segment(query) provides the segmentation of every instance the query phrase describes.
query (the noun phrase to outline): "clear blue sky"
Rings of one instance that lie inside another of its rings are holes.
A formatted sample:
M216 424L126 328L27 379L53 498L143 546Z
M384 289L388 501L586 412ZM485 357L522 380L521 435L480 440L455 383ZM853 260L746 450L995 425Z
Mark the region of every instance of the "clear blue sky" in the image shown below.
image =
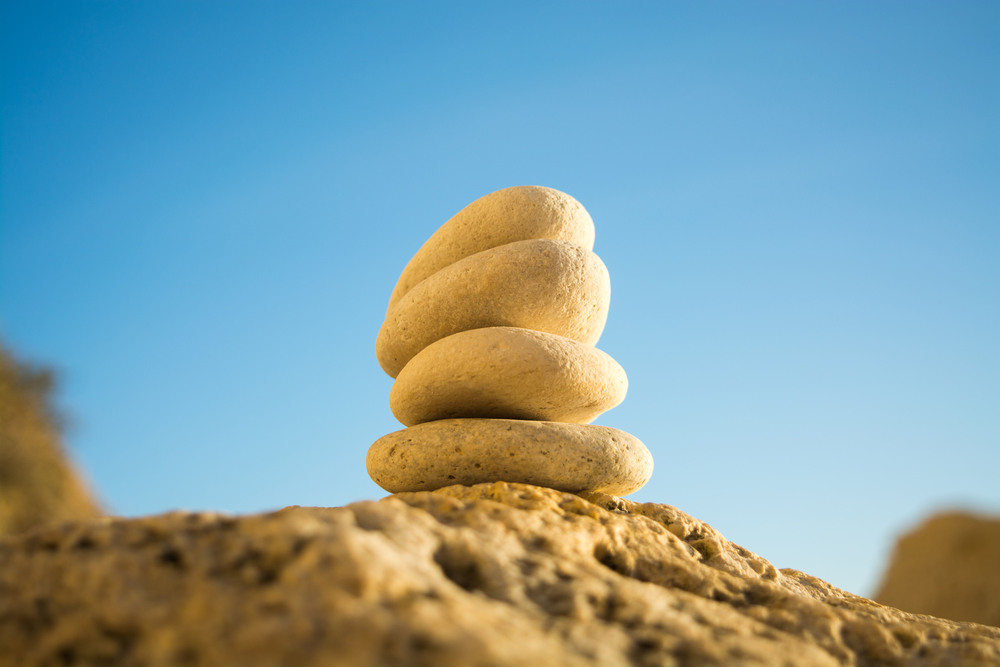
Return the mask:
M0 155L0 337L23 358L53 365L63 376L59 402L72 417L68 445L111 511L131 516L180 508L251 512L295 504L336 505L385 495L365 474L365 450L379 436L401 428L388 409L390 381L375 362L374 341L396 276L425 238L466 203L501 187L536 183L569 192L590 210L613 285L611 316L600 344L630 373L629 397L599 421L644 439L656 458L654 478L632 499L673 504L783 567L796 567L860 594L871 592L896 534L936 507L1000 512L1000 36L1000 4L993 2L506 2L502 3L268 2L6 2L2 3L2 140Z

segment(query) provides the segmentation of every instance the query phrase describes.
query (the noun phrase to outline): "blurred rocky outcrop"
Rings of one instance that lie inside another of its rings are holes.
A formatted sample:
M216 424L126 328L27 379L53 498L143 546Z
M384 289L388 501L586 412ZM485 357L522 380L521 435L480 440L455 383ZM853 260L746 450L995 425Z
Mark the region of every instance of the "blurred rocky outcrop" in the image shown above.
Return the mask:
M913 612L957 620L1000 626L1000 518L982 516L961 512L949 512L932 516L900 538L895 547L887 571L875 597L879 602Z
M97 517L100 513L98 506L68 460L60 441L58 418L51 403L52 373L19 362L0 344L0 535L10 534L55 521Z
M357 667L380 665L474 666L761 665L1000 665L1000 629L906 613L848 593L795 570L776 570L768 561L728 541L708 525L664 504L639 504L599 494L576 495L524 484L489 483L408 493L339 508L293 508L255 516L177 513L136 519L108 519L46 527L0 541L0 665L339 665Z

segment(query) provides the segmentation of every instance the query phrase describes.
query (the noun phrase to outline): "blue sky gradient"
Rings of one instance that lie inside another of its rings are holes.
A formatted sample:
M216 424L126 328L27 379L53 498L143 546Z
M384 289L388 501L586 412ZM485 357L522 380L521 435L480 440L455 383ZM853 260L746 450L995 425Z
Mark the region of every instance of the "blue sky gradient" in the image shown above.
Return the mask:
M3 2L0 152L0 337L23 358L53 365L62 375L61 404L73 419L66 436L71 450L112 512L133 516L179 508L250 512L297 504L330 506L385 495L365 474L364 455L373 440L400 427L387 407L390 382L374 359L374 340L398 272L428 236L466 203L501 187L533 183L564 190L586 205L597 225L596 251L610 268L613 292L609 322L600 343L630 374L629 398L597 421L640 436L657 459L654 477L633 499L673 504L778 565L803 570L857 593L871 593L895 536L932 509L951 506L1000 513L1000 5L988 2L504 2L91 2L35 3Z

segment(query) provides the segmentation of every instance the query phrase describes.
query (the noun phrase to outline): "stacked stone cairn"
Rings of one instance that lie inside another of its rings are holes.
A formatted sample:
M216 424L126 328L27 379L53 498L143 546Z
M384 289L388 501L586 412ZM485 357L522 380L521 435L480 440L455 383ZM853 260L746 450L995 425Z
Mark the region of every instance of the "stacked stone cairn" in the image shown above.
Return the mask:
M391 296L386 316L376 341L376 354L381 367L395 380L390 393L390 410L406 428L378 439L368 451L367 468L373 480L389 492L432 490L450 485L502 481L527 483L571 492L592 491L622 496L643 487L652 473L653 457L636 437L616 429L590 424L597 416L619 404L625 397L628 380L622 367L608 355L594 347L605 325L610 301L610 282L607 268L592 250L595 232L591 217L574 198L550 188L528 186L502 189L470 203L434 233L405 267Z

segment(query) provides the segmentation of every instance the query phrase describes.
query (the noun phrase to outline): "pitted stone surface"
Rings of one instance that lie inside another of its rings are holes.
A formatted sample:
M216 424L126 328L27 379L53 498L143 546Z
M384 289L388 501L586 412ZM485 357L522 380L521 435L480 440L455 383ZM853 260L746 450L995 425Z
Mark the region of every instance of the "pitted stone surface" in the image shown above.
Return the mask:
M0 541L0 666L35 665L258 665L317 667L431 666L552 667L696 666L700 667L953 666L982 667L1000 665L1000 628L905 613L850 594L794 570L776 570L767 560L725 539L710 526L668 505L634 503L596 494L582 497L527 485L498 483L405 494L339 508L289 508L275 513L238 517L189 513L56 525Z
M515 242L480 252L451 264L416 285L389 310L376 342L376 355L382 368L392 377L396 376L413 356L435 341L458 332L482 327L515 326L556 334L591 345L597 342L605 325L610 299L610 280L604 263L591 251L566 241L541 239Z
M472 484L494 481L517 481L567 491L594 491L623 496L642 487L652 474L653 460L647 448L634 436L611 427L522 420L490 419L447 419L421 424L383 436L370 447L367 458L368 473L375 482L390 492L431 490L452 484Z
M411 359L399 374L390 392L390 408L399 421L408 426L439 419L467 417L524 419L573 423L588 423L623 400L627 391L627 377L621 366L605 353L593 347L563 337L522 328L492 327L460 332L434 342Z
M389 302L389 310L404 295L418 283L449 264L484 250L517 241L533 239L551 239L568 241L591 251L595 234L593 221L585 209L573 197L551 188L536 186L517 186L496 191L473 202L461 210L433 234L413 257L404 269L394 289Z

